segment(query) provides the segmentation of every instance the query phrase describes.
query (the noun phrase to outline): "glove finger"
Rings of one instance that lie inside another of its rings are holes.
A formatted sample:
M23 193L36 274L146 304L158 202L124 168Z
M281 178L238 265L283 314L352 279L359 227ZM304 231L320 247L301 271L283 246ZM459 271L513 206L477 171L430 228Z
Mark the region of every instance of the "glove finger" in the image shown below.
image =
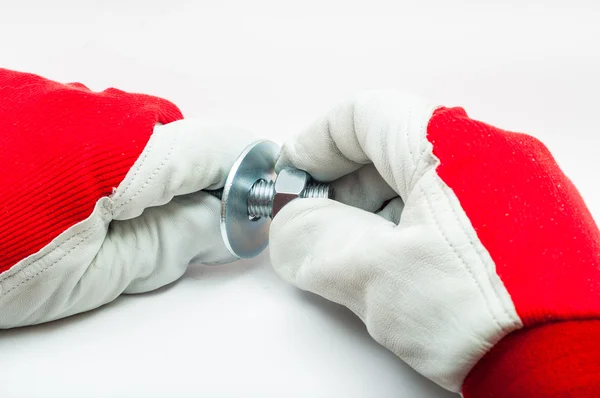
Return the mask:
M107 236L95 260L96 268L104 271L106 286L111 285L115 292L136 293L153 290L172 282L182 276L191 262L216 263L234 260L221 240L219 221L220 205L219 200L203 192L197 193L176 197L160 208L149 208L140 216L130 220L112 222Z
M182 275L191 261L220 262L231 260L231 256L224 246L219 230L220 201L205 192L176 197L165 206L147 209L140 217L131 220L110 222L106 231L101 220L94 225L81 224L75 238L64 241L64 249L55 253L51 252L39 272L45 279L26 278L19 280L5 279L0 286L0 303L3 309L0 327L11 327L35 324L65 317L97 308L114 300L122 293L135 293L151 291L174 281Z
M388 242L394 233L394 224L374 214L327 199L303 199L291 202L275 217L271 225L270 236L270 256L275 270L283 279L304 290L310 291L347 307L361 317L365 314L364 299L371 278L378 273L374 267L382 267L385 262L397 260L388 256Z
M371 164L362 167L357 170L338 179L331 184L335 193L335 200L350 206L356 207L369 212L374 212L382 208L383 204L387 201L397 196L397 194L381 176L375 167Z
M113 202L113 218L117 220L131 219L139 216L147 208L166 204L175 196L184 195L202 190L222 188L228 173L236 159L253 138L248 132L231 127L195 119L184 119L170 124L156 126L154 132L140 157L112 196Z
M480 336L495 336L499 329L514 330L519 324L508 295L502 295L502 280L495 274L493 262L476 244L476 232L463 227L470 221L453 210L460 205L448 197L446 188L438 189L432 172L419 179L419 185L413 189L403 209L399 199L391 200L378 215L326 199L303 199L292 201L279 212L271 224L270 247L272 264L282 278L304 290L310 291L349 308L363 321L372 337L426 376L448 386L458 386L465 376L455 369L456 357L468 362L473 355L484 355L490 342ZM472 345L471 354L465 357L465 348ZM440 340L440 330L444 330L444 338Z
M384 179L400 196L405 197L414 181L417 169L423 166L419 158L423 150L427 126L435 107L416 97L396 91L379 91L366 93L351 101L341 104L326 115L317 120L304 131L285 142L275 169L291 166L304 170L320 181L333 181L358 169L364 165L372 163Z

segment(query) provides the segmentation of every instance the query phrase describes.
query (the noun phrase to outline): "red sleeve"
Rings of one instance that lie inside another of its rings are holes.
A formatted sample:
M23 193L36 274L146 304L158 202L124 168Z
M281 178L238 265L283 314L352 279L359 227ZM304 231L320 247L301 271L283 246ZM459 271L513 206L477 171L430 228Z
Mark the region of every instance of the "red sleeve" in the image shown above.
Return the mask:
M497 344L475 367L465 381L463 388L463 397L468 398L580 398L600 397L600 320L551 323L524 329L510 334Z
M152 96L125 92L112 88L96 93L79 83L65 84L49 80L40 76L0 68L0 214L0 273L47 245L62 232L88 217L99 198L110 195L123 179L143 150L157 123L165 124L183 118L179 109L169 101Z

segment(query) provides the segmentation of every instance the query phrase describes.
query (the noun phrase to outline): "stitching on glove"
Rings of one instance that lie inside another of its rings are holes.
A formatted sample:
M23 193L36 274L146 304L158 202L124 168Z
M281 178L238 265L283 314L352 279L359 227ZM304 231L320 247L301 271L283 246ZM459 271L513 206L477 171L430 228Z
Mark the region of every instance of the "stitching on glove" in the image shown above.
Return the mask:
M92 234L96 229L99 223L94 223L94 224L80 232L74 235L48 253L41 257L42 258L47 256L51 254L56 250L60 248L61 246L82 235L89 231L92 231L86 236L81 238L80 242L78 243L54 262L41 269L33 275L23 280L9 289L5 292L0 293L0 298L2 298L11 292L25 283L35 278L41 274L54 266L67 256L74 250L89 239ZM12 277L16 277L17 275L25 270L27 265L40 260L40 258L36 258L27 264L17 273L12 275ZM103 219L104 217L100 218Z
M340 158L341 159L347 159L352 162L354 162L353 161L343 154L332 134L331 119L332 118L327 118L326 125L327 133L331 143L331 147ZM356 136L356 132L354 126L354 115L353 118L353 131ZM296 153L298 152L293 152Z
M411 118L413 113L412 107L408 107L406 118L406 127L404 136L406 144L407 149L409 154L409 159L411 163L413 171L413 176L416 172L417 162L415 156L412 150L411 145L410 139L412 135L409 127ZM412 182L412 178L410 181L407 177L408 170L405 170L404 180L404 184L402 184L405 189L404 193L408 196L411 190L408 184ZM394 181L396 187L400 187L394 173L392 174ZM406 201L406 198L402 199Z
M174 136L172 144L166 157L162 160L160 164L136 192L134 195L125 202L119 205L115 210L116 212L132 201L136 198L161 170L170 158L174 150L178 137ZM126 192L133 183L135 181L135 177L140 169L142 169L147 157L145 157L140 164L134 175L130 181L124 192ZM147 147L149 153L152 146Z
M414 152L412 151L410 139L413 134L411 134L411 132L409 128L408 127L405 135L406 139L407 147L413 166L413 168L416 168L416 165L418 161L415 157ZM406 123L407 127L410 125L410 121L412 117L413 113L413 111L412 107L409 107L407 114L407 119ZM423 131L422 127L423 127L421 124L421 132Z
M141 169L143 164L145 164L145 163L150 152L153 146L154 140L150 139L147 144L146 148L144 149L142 157L139 159L140 161L139 165L136 168L132 177L129 182L124 189L122 194L119 196L125 196L129 189L132 185L135 180L137 175ZM118 196L113 199L118 200ZM122 206L120 206L116 208L118 209Z
M485 261L482 255L478 250L475 250L475 245L472 239L469 238L469 236L463 226L463 231L465 235L469 240L471 246L475 251L481 262L485 265ZM442 188L442 190L450 205L453 213L460 224L460 219L454 208L451 203L450 197L449 197L447 192ZM499 301L504 312L508 319L515 321L506 307L503 301L499 299ZM490 286L494 287L494 283L491 279L490 275L486 272ZM438 175L436 179L441 188L444 184ZM494 293L498 294L495 289L493 289Z
M361 141L357 133L356 122L356 118L357 114L356 109L357 105L355 100L352 103L352 129L355 140L358 148L360 149L361 153L360 155L362 159L352 159L344 154L342 152L336 142L335 144L335 148L341 156L341 159L346 159L357 166L363 166L367 164L373 164L373 161L369 157L365 150L365 146ZM328 128L329 130L329 123Z
M491 309L489 301L483 291L483 289L480 283L475 276L472 270L467 265L463 257L450 241L436 216L427 194L422 186L418 186L425 198L431 214L436 225L442 236L448 245L457 256L469 274L471 278L475 283L483 298L487 309L492 318L498 327L502 330L500 323ZM452 213L462 228L462 225L458 216L451 204L450 199L443 189L444 187L436 174L434 177L443 194L450 206ZM473 241L469 239L468 234L461 228L463 233L466 235L471 246L474 249ZM432 169L433 170L434 174L436 169Z
M422 176L426 173L429 166L435 165L439 161L432 152L432 145L427 138L427 130L429 122L431 119L433 114L438 107L433 107L425 114L426 116L421 121L419 129L420 133L419 136L420 145L422 148L417 158L413 159L414 167L413 172L408 182L410 187L414 187L416 183L415 182L416 177L422 163L427 161L427 165L422 167L423 171ZM425 156L428 149L431 156Z

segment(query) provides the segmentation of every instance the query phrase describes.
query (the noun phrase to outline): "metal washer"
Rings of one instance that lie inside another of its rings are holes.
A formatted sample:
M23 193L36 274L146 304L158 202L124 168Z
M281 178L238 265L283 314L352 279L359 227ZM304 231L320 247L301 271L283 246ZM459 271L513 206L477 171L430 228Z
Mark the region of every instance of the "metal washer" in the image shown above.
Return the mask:
M269 181L276 179L275 166L281 148L276 143L266 140L262 140L253 143L244 150L234 164L226 180L222 195L220 224L222 237L228 250L237 258L252 258L261 253L268 246L269 230L271 220L267 217L263 217L256 220L251 220L248 214L248 195L255 182L261 179Z

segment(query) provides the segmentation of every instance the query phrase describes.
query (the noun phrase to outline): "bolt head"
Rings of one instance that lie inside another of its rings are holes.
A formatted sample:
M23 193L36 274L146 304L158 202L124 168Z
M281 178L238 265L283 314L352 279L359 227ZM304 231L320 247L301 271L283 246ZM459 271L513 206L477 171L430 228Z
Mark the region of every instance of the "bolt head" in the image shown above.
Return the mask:
M293 200L299 198L310 181L310 176L305 172L301 170L289 168L281 170L276 179L274 186L274 194L272 210L272 218L286 205Z

